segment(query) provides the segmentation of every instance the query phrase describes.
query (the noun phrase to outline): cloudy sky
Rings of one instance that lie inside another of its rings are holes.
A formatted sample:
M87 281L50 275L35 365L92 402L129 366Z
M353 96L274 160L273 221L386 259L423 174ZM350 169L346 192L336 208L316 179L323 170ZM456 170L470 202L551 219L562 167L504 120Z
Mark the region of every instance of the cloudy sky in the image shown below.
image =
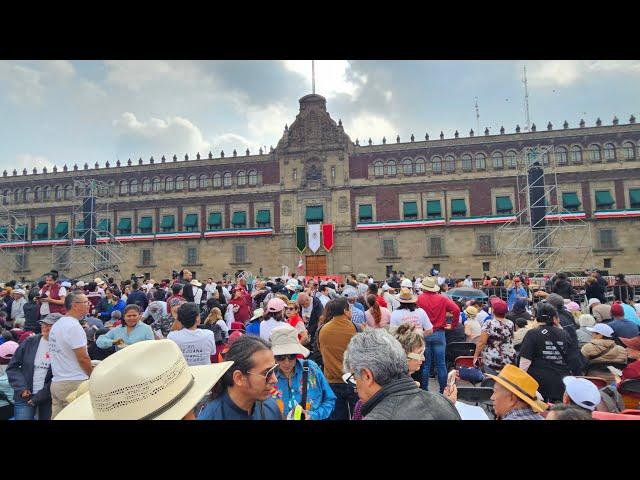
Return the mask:
M311 91L311 61L0 61L0 169L46 167L111 161L165 156L202 154L250 150L255 153L260 146L276 145L286 124L292 123L298 110L298 99ZM336 120L340 119L352 140L394 141L398 133L405 142L412 133L421 140L427 131L433 139L442 131L450 138L456 129L464 136L477 127L474 104L478 99L481 131L486 127L496 134L502 124L508 132L525 123L522 67L527 65L531 118L541 129L550 121L558 127L566 120L575 127L582 117L591 126L598 116L608 125L615 114L626 124L631 113L640 118L640 61L316 61L316 91L327 98L330 115Z

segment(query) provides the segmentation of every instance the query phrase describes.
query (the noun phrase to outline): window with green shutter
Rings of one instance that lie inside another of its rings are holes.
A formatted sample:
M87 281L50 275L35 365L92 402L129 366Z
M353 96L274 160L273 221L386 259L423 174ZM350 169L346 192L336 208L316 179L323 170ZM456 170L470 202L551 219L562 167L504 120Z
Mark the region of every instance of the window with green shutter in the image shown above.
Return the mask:
M501 196L496 198L496 208L497 214L511 214L513 210L512 202L509 196Z
M271 223L270 218L270 211L268 210L259 210L257 214L256 221L258 227L270 227Z
M244 211L237 211L233 213L232 220L232 224L233 228L246 228L246 212Z
M111 220L109 219L103 219L101 220L100 220L96 228L96 229L100 234L100 232L105 233L110 233L111 231Z
M209 229L220 229L222 226L222 214L218 212L214 212L209 214L208 220L207 224Z
M562 195L563 208L569 211L578 211L580 207L581 203L576 192L563 192Z
M15 229L15 233L14 240L26 240L28 231L28 229L26 225L16 225Z
M75 228L74 233L75 236L79 236L83 234L85 229L84 228L84 221L82 220L78 220L77 222L76 220L76 224Z
M465 216L467 211L466 206L465 199L451 199L451 216L456 217Z
M140 233L147 234L148 234L152 233L153 227L153 220L151 216L143 216L145 217L141 217L138 227Z
M306 218L305 216L307 222L323 222L323 206L321 205L319 206L307 206L306 209Z
M442 217L441 205L441 201L439 200L428 200L427 203L427 217L430 218L438 218Z
M630 189L629 192L630 204L630 208L640 208L640 188L635 188L637 189Z
M48 238L48 223L38 223L34 231L33 232L33 238L37 240L42 239L44 239Z
M61 221L56 225L55 232L56 238L63 238L67 236L68 234L68 222L66 221Z
M417 202L404 202L403 205L403 218L406 220L417 219L418 215L417 204Z
M608 190L595 191L596 210L608 210L613 209L614 201L611 194Z
M168 233L169 232L173 232L175 228L175 224L174 217L173 215L164 215L162 218L161 224L161 228L162 232Z
M371 204L361 204L359 207L359 222L362 223L367 223L373 221L372 206Z
M198 215L196 214L187 214L185 218L184 225L184 227L185 231L197 231L198 227Z
M131 218L125 217L126 218L121 218L119 222L117 227L118 233L124 235L131 234Z
M5 225L1 226L0 227L0 240L5 241L9 240L8 239L8 233L9 227Z

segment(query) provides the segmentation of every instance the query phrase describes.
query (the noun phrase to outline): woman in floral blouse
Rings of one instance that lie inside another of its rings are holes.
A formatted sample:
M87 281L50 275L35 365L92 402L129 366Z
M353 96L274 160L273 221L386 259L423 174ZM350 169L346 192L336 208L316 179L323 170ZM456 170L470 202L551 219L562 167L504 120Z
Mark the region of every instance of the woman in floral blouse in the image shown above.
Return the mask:
M491 304L493 312L493 318L487 320L483 323L480 337L477 343L474 358L474 364L476 364L481 353L483 365L495 371L500 371L506 364L515 364L516 353L513 345L514 329L514 325L512 321L504 318L508 310L506 302L500 299L494 299Z

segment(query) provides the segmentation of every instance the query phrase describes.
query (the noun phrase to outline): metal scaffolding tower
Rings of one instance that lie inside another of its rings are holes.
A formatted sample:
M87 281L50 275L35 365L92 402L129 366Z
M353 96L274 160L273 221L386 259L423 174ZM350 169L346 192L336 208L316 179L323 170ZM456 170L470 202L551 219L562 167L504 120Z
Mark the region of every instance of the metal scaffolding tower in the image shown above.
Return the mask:
M11 210L5 205L3 200L0 204L0 225L3 229L0 235L0 257L9 264L11 271L20 272L26 269L25 252L25 248L27 244L27 229L29 225L27 216L25 212L15 212ZM10 241L12 245L9 248L7 245Z
M74 181L71 218L71 227L69 233L69 243L58 247L54 246L52 250L52 264L60 270L67 272L70 277L78 279L85 278L93 279L97 275L103 275L121 278L119 265L123 262L123 245L112 232L116 227L109 224L111 217L108 200L110 186L105 182L89 179L79 179ZM93 216L86 216L85 206L89 202L93 203ZM95 242L90 242L89 238L95 238Z
M526 147L516 158L517 178L516 206L517 212L513 220L500 226L497 231L496 248L496 261L500 271L542 274L564 271L581 271L587 268L594 268L593 261L591 226L580 215L565 209L561 198L559 198L556 164L552 146ZM542 167L544 182L543 188L539 184L534 187L530 172L532 167ZM531 212L541 208L546 212L545 221L534 224ZM532 187L543 189L543 194L536 200L532 199Z

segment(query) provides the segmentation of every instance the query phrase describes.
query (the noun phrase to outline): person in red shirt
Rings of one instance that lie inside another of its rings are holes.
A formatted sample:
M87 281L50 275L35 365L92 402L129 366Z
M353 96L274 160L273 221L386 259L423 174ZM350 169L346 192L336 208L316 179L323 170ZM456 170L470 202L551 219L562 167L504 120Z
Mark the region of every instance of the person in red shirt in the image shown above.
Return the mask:
M237 285L233 292L233 298L229 302L229 304L233 305L234 317L235 321L241 322L245 324L250 320L251 316L251 310L245 294L247 290L244 290Z
M440 289L434 277L425 277L422 281L421 288L423 292L418 298L416 305L426 312L433 326L433 334L425 338L426 345L425 360L422 370L421 388L428 391L429 376L431 365L435 364L440 391L442 394L447 384L447 374L445 358L446 346L445 328L447 325L446 314L450 313L452 317L451 329L455 329L459 323L460 309L451 299L438 293Z
M386 301L383 297L378 294L378 288L377 284L373 283L368 285L368 293L376 296L376 301L380 307L388 308L388 305Z

